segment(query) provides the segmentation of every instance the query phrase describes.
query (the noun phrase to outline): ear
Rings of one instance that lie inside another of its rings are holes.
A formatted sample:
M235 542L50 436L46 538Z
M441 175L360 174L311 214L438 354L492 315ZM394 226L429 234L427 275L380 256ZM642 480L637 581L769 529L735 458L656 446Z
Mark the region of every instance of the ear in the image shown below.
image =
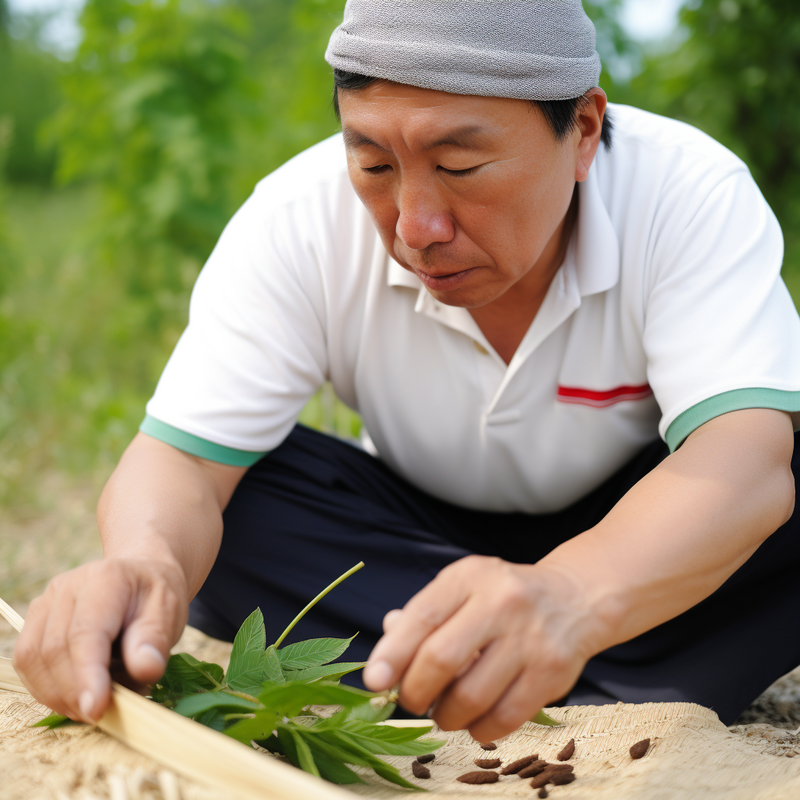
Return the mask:
M575 180L579 182L585 181L601 140L602 127L607 103L607 96L601 88L593 88L583 96L584 101L579 108L576 131L580 137L576 143L576 167Z

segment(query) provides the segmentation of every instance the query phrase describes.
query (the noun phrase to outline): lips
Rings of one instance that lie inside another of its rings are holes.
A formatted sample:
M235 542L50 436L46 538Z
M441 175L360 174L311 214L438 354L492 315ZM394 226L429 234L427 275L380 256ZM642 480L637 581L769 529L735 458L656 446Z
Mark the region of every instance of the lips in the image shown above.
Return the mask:
M478 268L475 267L453 272L437 274L432 274L415 268L415 273L427 288L437 290L442 290L456 288L470 277Z

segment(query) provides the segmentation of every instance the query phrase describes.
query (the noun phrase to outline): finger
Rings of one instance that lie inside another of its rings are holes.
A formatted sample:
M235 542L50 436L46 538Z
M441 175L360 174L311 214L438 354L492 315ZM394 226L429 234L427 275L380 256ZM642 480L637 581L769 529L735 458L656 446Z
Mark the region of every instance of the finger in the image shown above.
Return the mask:
M54 688L54 683L48 667L42 656L42 645L49 607L44 597L39 597L30 603L25 625L15 645L12 664L26 687L37 700L57 713L68 716L70 711L66 704L62 702Z
M400 701L404 708L414 713L424 714L439 696L456 678L459 673L473 664L475 651L482 651L501 633L496 616L487 614L483 601L478 597L472 597L447 620L427 637L419 647L403 676L400 688Z
M140 597L134 617L125 629L122 639L122 653L125 666L131 677L142 683L148 684L157 681L164 673L172 644L178 639L186 621L186 613L184 605L164 580L158 579Z
M394 620L391 629L377 643L362 674L365 685L372 691L382 691L395 685L406 670L418 648L428 635L452 615L466 599L467 593L463 584L450 568L446 568L429 584L419 592L407 603L399 617Z
M65 586L61 578L52 580L47 592L49 607L41 642L41 659L48 671L50 678L50 690L60 699L62 707L67 709L65 713L73 719L82 719L79 703L79 695L77 691L74 670L70 655L69 627L74 613L75 601L69 586Z
M468 726L469 733L479 741L492 741L496 738L500 738L514 731L532 718L535 713L546 705L553 698L537 684L531 671L525 671L512 683L489 711Z
M518 643L506 639L493 640L475 660L470 662L468 668L447 687L436 702L432 716L442 730L461 730L467 728L491 710L508 688L519 676L525 667Z
M403 612L399 609L389 610L384 617L383 622L383 629L384 633L388 633L395 624L396 624Z
M73 665L79 708L84 718L93 721L98 720L104 712L110 699L111 681L109 670L112 646L121 629L131 602L132 593L129 582L121 571L104 565L97 569L93 577L93 591L81 593L75 601L74 613L69 627L70 657Z

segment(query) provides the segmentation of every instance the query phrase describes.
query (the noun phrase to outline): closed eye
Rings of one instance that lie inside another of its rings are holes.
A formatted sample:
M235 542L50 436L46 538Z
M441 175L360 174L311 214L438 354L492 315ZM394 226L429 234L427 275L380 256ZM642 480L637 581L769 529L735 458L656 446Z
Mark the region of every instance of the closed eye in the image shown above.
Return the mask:
M373 167L366 168L362 166L362 171L369 173L374 175L381 174L387 170L391 169L391 165L380 165Z
M464 177L472 174L478 170L479 166L472 167L467 169L457 170L448 169L440 166L439 169L447 173L447 174L459 177Z

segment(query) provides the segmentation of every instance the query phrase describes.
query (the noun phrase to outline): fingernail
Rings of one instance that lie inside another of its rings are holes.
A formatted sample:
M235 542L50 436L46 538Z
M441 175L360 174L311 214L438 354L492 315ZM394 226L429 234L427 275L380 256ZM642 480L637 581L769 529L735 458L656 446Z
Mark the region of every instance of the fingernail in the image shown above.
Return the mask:
M384 661L376 661L368 664L364 670L363 675L364 683L374 691L381 691L390 687L394 684L394 670L388 662Z
M94 697L91 691L85 690L80 694L79 701L79 708L84 719L94 722L93 714L92 714L95 704Z
M137 650L137 655L141 657L142 656L151 660L156 660L161 667L165 667L166 663L163 655L155 646L146 643L139 646Z

